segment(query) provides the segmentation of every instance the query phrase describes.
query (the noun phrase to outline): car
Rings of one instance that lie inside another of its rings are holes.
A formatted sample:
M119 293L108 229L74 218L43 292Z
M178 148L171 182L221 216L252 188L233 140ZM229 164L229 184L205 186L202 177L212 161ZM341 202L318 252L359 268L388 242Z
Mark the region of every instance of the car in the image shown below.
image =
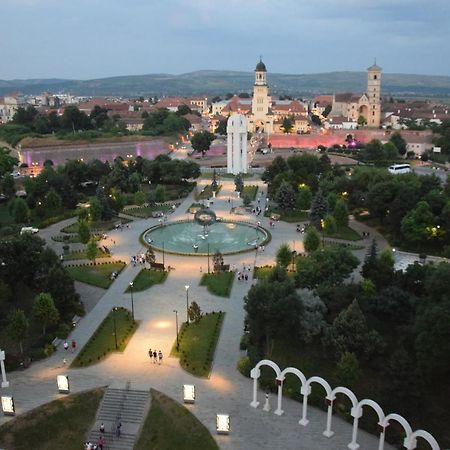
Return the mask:
M38 228L30 227L22 227L19 235L28 234L26 233L35 234L39 232L39 229Z
M260 153L265 155L265 154L269 153L269 149L267 148L258 148L256 151L256 153Z

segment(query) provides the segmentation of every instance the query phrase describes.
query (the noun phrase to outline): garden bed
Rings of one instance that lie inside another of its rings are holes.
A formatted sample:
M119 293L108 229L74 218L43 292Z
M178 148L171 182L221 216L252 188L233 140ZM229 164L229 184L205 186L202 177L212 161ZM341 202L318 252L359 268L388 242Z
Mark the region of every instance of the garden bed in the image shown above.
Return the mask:
M113 280L111 276L113 272L120 273L127 264L121 261L117 261L115 262L108 262L95 264L70 265L65 267L69 274L74 280L82 282L105 289L106 289L112 284Z
M148 269L143 268L133 280L133 292L143 291L151 287L156 284L164 283L168 275L167 271ZM130 288L129 286L125 292L130 292Z
M209 292L215 295L223 297L229 297L230 295L235 275L235 272L220 272L208 274L206 272L202 277L200 283L201 286L206 286L208 291Z

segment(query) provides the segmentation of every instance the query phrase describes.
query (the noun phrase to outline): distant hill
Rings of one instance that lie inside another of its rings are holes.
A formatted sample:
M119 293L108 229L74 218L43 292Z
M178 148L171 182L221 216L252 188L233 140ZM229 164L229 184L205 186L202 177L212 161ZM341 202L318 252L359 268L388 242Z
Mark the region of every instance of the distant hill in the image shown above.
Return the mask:
M12 91L20 91L26 94L39 94L44 91L55 93L71 93L76 95L97 96L113 95L126 97L155 95L159 97L165 95L220 95L225 93L250 92L253 86L254 76L253 72L203 70L179 75L163 74L155 74L131 76L123 76L86 80L48 79L11 80L0 80L0 96ZM277 94L307 95L348 91L363 92L366 86L366 72L337 72L313 74L300 74L296 75L272 73L268 72L268 81L272 93ZM439 76L384 73L382 80L383 95L408 96L450 96L450 76Z

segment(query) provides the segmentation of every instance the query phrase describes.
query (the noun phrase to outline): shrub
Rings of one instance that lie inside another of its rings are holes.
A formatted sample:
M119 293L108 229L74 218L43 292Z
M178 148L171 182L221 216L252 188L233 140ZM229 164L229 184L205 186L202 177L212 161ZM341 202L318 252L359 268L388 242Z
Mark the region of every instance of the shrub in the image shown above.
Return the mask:
M237 367L240 373L247 377L249 377L250 376L251 366L250 358L247 356L243 356L245 357L240 358L238 362Z

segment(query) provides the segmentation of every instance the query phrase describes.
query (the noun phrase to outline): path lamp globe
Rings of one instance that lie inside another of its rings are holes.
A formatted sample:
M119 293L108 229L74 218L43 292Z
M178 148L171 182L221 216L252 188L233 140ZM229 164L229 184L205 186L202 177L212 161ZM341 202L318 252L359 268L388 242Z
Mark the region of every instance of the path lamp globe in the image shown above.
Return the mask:
M190 286L189 285L185 285L186 295L186 321L188 325L189 323L189 290Z
M133 286L134 284L132 280L129 284L131 297L131 305L132 317L133 323L135 319L134 314L134 308L133 291Z

